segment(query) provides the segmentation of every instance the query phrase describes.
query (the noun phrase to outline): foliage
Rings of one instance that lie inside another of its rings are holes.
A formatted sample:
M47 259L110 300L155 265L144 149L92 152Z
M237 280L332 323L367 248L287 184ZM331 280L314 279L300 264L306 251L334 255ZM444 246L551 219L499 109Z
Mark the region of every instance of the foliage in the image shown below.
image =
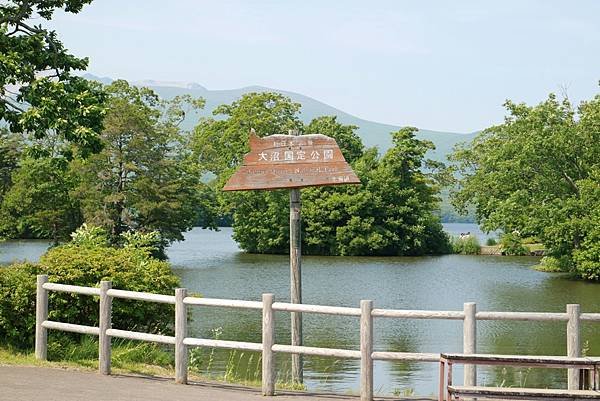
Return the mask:
M0 269L0 341L5 344L13 345L19 347L32 347L35 328L35 311L36 275L40 271L39 266L27 263L13 265Z
M275 191L246 191L229 196L227 206L234 210L233 217L233 239L245 250L252 253L285 253L289 246L289 192L284 190Z
M574 252L573 257L576 267L576 271L583 279L600 281L600 219L597 215L593 222L594 229L591 231L581 245L581 247Z
M355 132L358 127L353 125L344 125L336 121L338 116L324 116L313 119L304 129L306 134L320 134L335 138L338 145L339 146L346 161L350 163L354 162L362 156L364 152L364 146L360 138Z
M535 266L536 270L547 272L566 272L570 270L572 265L572 262L569 257L564 256L559 258L551 256L545 256L541 259L539 264Z
M288 130L301 128L302 124L296 115L300 108L300 104L292 102L289 98L277 93L265 92L263 93L247 93L230 105L222 105L216 108L212 113L220 119L211 118L202 120L195 129L194 136L194 149L203 169L222 177L232 174L235 168L241 162L244 155L249 151L248 144L250 130L254 129L259 137L281 133L287 133Z
M486 243L487 246L493 246L497 245L497 240L495 238L489 237L491 238L487 238Z
M539 244L540 242L541 241L537 238L532 236L530 236L521 239L522 244L529 245Z
M124 248L127 249L134 248L147 251L149 254L160 247L160 236L157 231L153 231L145 233L129 231L121 234L125 241Z
M107 246L108 244L106 233L104 229L100 227L92 226L88 226L85 222L81 227L77 228L71 235L71 244L76 246L90 248Z
M500 229L508 233L518 231L524 237L533 236L539 238L544 245L549 255L557 257L566 256L570 258L585 243L591 246L587 238L593 227L591 216L598 213L600 200L600 95L581 103L575 111L568 100L558 101L552 93L546 101L532 107L508 101L505 105L509 113L503 124L489 128L483 132L471 143L458 148L451 157L461 175L460 188L453 196L455 205L464 211L470 205L475 205L477 218L485 230L491 231ZM582 269L577 271L583 276L589 277Z
M451 242L453 252L457 254L470 255L477 255L481 253L481 246L478 239L474 235L470 235L465 237L452 237Z
M37 159L29 157L21 161L18 169L12 174L12 186L5 196L0 207L0 232L6 236L17 237L49 238L57 242L68 238L70 233L81 224L82 218L77 200L71 198L70 193L76 185L76 179L68 172L68 162L63 158L43 158Z
M11 133L5 128L0 128L0 205L2 200L12 185L12 175L18 168L19 155L22 147L21 141L19 137Z
M174 357L173 353L166 350L159 344L127 340L117 338L112 340L111 345L111 368L116 369L132 367L138 364L173 367L174 363ZM98 341L97 337L87 336L82 336L81 339L74 339L68 336L60 335L54 335L49 338L48 347L48 360L76 363L85 366L96 366L98 362Z
M216 229L216 227L231 227L232 223L232 217L230 212L224 213L222 210L221 204L222 198L218 195L220 189L216 188L217 180L213 180L210 182L202 183L199 190L197 207L198 213L198 217L194 226L200 227L204 229Z
M417 255L449 252L448 240L437 217L431 213L438 204L436 181L423 172L425 152L432 147L431 143L414 138L415 128L406 128L392 134L394 145L382 158L378 157L375 150L366 151L354 164L354 168L362 182L362 186L348 186L315 188L304 191L303 210L305 249L308 254L376 255Z
M0 269L0 337L7 344L19 347L30 347L33 343L35 320L35 286L37 274L47 274L51 282L84 286L98 286L101 280L111 280L114 288L129 290L166 294L173 293L180 281L171 271L168 263L150 257L145 247L128 246L124 248L115 248L101 244L106 243L106 238L94 245L90 242L72 242L49 250L40 260L38 264L16 264ZM172 331L174 315L170 305L124 300L113 300L113 324L116 328L156 333L168 333ZM98 326L98 300L92 297L66 293L49 292L49 319L59 321L94 326Z
M214 188L200 181L202 174L191 152L190 137L178 127L187 112L203 106L203 100L181 95L169 101L163 101L150 89L131 86L126 81L116 81L104 89L109 96L103 130L100 139L103 148L100 153L82 158L83 151L71 146L67 156L64 151L70 145L58 135L49 132L43 139L28 138L17 142L15 135L2 131L1 136L10 139L0 145L0 176L4 184L0 193L1 208L0 233L12 237L28 237L51 238L56 242L68 239L68 235L84 222L104 228L111 244L120 245L123 240L121 234L132 231L140 233L159 232L157 255L164 257L164 248L173 241L183 239L182 232L189 230L201 218L204 227L215 228L219 213L213 201L216 197Z
M40 22L50 20L56 10L63 9L67 12L76 14L92 0L9 0L0 5L0 85L3 89L0 95L0 118L8 123L11 131L18 133L25 132L32 133L37 138L44 137L48 131L58 132L65 140L78 145L83 154L100 151L101 145L98 135L102 126L104 93L98 86L71 73L88 68L88 60L75 57L64 48L55 31L44 28Z
M437 176L428 171L441 170L442 166L425 160L423 155L434 146L429 142L415 139L415 128L409 128L393 133L394 147L380 158L376 149L365 150L354 126L341 125L335 117L320 117L308 124L304 131L310 133L320 133L335 138L346 159L352 164L362 182L361 186L339 186L307 188L302 190L302 223L303 253L333 255L413 255L449 252L448 238L443 232L439 220L432 212L438 204ZM248 150L247 145L249 128L254 128L259 136L286 132L301 125L296 116L298 105L279 94L260 93L247 95L231 105L218 108L225 113L225 120L203 120L195 130L195 148L204 169L216 175L214 186L218 188L229 178ZM221 211L233 214L234 239L247 251L257 253L286 253L289 246L289 191L248 191L220 195Z
M500 243L503 254L513 256L521 256L529 254L529 250L523 245L521 237L517 233L513 232L514 233L506 233L501 236Z
M200 182L200 173L188 150L187 138L178 127L188 109L202 107L204 101L187 97L177 97L170 101L161 101L151 89L131 86L125 81L116 81L106 88L109 98L104 130L101 137L104 146L101 152L84 160L80 159L73 162L72 169L80 175L80 182L73 194L81 203L85 221L104 228L109 234L110 243L117 244L122 241L121 234L130 231L159 231L161 250L172 241L183 239L182 232L189 230L197 220L198 206L201 200L200 193L205 185Z

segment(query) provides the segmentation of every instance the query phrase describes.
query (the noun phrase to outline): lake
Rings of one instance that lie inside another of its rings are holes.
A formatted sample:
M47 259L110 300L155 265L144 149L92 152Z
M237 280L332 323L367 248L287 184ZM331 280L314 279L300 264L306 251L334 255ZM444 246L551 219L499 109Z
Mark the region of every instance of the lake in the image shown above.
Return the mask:
M478 310L495 311L530 311L563 312L567 303L580 303L584 312L600 312L600 285L569 279L562 275L538 272L530 268L540 260L534 257L513 257L446 255L426 257L325 257L309 256L302 259L303 299L305 303L327 305L358 307L361 299L373 299L375 308L446 310L462 310L464 302L476 301ZM217 232L195 229L186 234L186 241L174 244L168 251L170 261L185 287L206 297L260 300L262 293L271 292L280 301L289 299L289 264L287 256L244 254L231 238L231 228L224 228ZM566 355L566 323L478 321L478 353ZM381 351L432 352L462 352L462 321L375 319L375 349ZM203 337L260 342L261 321L259 312L197 307L193 311L192 334ZM437 393L437 364L405 362L399 363L375 361L375 389L377 394L408 393L429 395ZM359 361L305 357L305 381L309 389L342 393L359 391ZM304 345L359 349L358 318L304 314ZM525 369L479 368L479 382L485 384L563 386L566 381L566 372L556 370L544 371ZM234 353L226 350L201 350L197 356L201 367L222 375L231 366L240 379L254 378L259 355ZM16 258L36 260L48 244L41 242L19 241L0 244L0 264ZM583 343L588 355L600 355L600 324L583 323ZM276 313L276 342L289 344L289 313ZM472 232L483 243L487 236L471 224L444 225L449 233ZM281 380L289 377L289 356L281 354L277 356Z

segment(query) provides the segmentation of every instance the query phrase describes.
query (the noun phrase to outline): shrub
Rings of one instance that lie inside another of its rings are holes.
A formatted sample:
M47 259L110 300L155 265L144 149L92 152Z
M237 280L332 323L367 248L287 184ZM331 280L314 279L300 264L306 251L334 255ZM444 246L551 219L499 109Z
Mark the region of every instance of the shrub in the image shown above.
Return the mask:
M71 234L71 245L74 245L84 247L103 247L108 246L108 238L106 232L103 228L95 226L89 226L85 223Z
M101 280L111 280L114 288L129 290L167 294L172 294L180 282L172 272L168 263L152 257L148 248L112 248L96 240L71 243L51 249L41 258L39 264L16 264L0 270L0 337L9 345L21 348L33 345L35 318L35 292L36 274L48 274L50 282L84 286L98 286ZM114 299L113 304L113 327L121 329L142 331L154 333L172 333L174 315L171 305L146 302ZM59 321L94 326L98 326L98 298L67 293L49 292L49 319Z
M539 238L530 236L522 239L521 242L523 244L539 244L540 242Z
M465 237L454 237L452 240L452 246L453 252L457 254L474 255L480 254L481 248L480 244L478 240L475 236L470 235Z
M28 263L23 263L0 268L0 341L10 345L20 347L33 344L35 325L35 306L36 276L39 272L39 266Z
M571 270L572 265L572 261L570 257L566 256L557 257L549 256L545 256L540 260L540 264L534 267L537 270L547 272L567 272Z
M505 255L518 256L528 255L529 251L522 243L521 239L519 235L515 233L506 233L501 237L501 241L500 241L503 252Z
M497 242L495 238L494 238L491 237L486 240L486 245L489 246L493 246L497 245Z

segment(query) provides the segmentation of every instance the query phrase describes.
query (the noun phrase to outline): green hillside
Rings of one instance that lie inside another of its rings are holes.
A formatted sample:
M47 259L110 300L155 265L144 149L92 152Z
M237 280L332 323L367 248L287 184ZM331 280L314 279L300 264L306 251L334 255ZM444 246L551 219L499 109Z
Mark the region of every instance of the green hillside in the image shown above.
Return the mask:
M300 119L307 123L315 117L326 115L337 115L339 121L345 124L351 124L359 127L359 134L367 147L377 146L382 153L391 146L391 138L390 133L399 129L400 127L366 120L358 118L310 97L297 93L257 86L251 86L237 89L225 90L209 90L197 84L192 84L185 87L181 87L153 81L145 81L140 83L153 89L163 98L169 99L177 95L187 94L206 99L206 108L199 113L188 116L184 122L184 128L189 129L193 128L199 117L212 116L212 112L218 105L230 103L249 92L262 92L267 91L278 92L289 97L294 101L302 104ZM430 157L437 160L445 161L445 157L457 143L471 140L477 133L463 134L420 129L419 137L433 142L436 146L436 151L431 153ZM88 74L84 77L106 83L111 83L111 78L101 78Z

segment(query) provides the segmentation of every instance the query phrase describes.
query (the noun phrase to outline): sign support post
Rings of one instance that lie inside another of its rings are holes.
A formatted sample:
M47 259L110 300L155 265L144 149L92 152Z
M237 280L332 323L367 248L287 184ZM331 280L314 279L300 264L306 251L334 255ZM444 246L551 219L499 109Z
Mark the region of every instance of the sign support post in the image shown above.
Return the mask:
M250 152L245 155L242 165L227 182L223 188L224 191L290 189L290 292L291 304L302 304L301 265L301 194L300 189L304 187L355 184L360 184L360 180L346 161L334 138L318 134L300 135L298 130L290 130L289 135L272 135L260 138L252 129L249 136ZM291 312L291 346L302 346L302 314L298 312ZM296 383L303 383L302 355L292 354L292 380Z
M302 304L302 299L301 259L301 197L300 188L292 188L290 191L290 295L291 303ZM291 312L291 346L300 346L303 344L302 337L302 314L299 312ZM296 354L292 354L292 380L296 383L303 383L303 368L302 355ZM296 130L290 130L290 135L298 136L300 133Z

